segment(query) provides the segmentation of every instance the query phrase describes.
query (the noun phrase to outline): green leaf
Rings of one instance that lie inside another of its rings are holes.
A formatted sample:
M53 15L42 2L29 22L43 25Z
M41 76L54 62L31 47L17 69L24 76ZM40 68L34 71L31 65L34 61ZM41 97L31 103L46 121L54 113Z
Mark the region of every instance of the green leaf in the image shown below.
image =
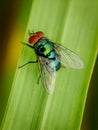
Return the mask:
M83 59L84 63L84 68L79 70L75 69L67 68L66 69L62 68L57 72L57 76L55 88L53 94L50 95L46 92L41 83L38 86L37 82L39 75L38 64L31 64L24 67L20 69L17 68L12 88L5 113L4 119L3 119L1 127L2 130L79 130L80 128L86 99L88 88L94 65L97 54L98 42L97 36L98 16L97 17L98 11L98 4L97 0L91 1L85 0L70 0L72 1L66 0L34 0L32 4L30 15L27 27L25 36L24 41L27 42L29 37L28 31L35 31L35 32L40 30L44 32L46 37L47 37L57 44L62 43L66 47L74 51ZM19 66L31 60L36 60L36 57L34 51L26 46L23 46L18 66Z

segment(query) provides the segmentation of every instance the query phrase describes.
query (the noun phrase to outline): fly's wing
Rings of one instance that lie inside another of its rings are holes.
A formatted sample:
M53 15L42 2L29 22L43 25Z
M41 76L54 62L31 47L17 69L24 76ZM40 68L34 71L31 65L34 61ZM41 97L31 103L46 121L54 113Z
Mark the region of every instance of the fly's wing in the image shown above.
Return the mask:
M59 45L54 43L54 46L55 50L60 57L60 61L63 66L68 67L75 68L79 69L84 67L84 63L83 62L77 54L76 54L72 51L67 48L63 47L65 46Z
M49 60L48 59L43 57L39 57L38 63L39 63L40 74L42 83L44 85L45 89L47 92L47 93L51 94L52 93L54 89L56 76L56 71L54 67L54 71L52 68L51 70L51 66L50 68L48 64L49 62Z

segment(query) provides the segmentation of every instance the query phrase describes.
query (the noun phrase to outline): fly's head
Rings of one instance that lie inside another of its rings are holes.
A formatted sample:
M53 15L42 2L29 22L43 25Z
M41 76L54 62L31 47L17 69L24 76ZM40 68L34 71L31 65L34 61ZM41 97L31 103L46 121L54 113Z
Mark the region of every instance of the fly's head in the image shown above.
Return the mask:
M39 31L35 33L30 33L30 36L28 42L29 40L29 43L34 45L34 44L38 42L38 40L42 38L43 36L44 38L44 33L41 31Z

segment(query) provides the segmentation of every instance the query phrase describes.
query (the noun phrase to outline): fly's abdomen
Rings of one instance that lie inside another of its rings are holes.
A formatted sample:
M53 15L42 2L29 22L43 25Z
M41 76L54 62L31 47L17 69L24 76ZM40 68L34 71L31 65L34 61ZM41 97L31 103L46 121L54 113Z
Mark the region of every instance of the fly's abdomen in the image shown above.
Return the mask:
M56 71L60 69L61 65L59 61L60 60L55 59L55 60L50 61L50 63L48 63L49 68L50 67L52 71Z

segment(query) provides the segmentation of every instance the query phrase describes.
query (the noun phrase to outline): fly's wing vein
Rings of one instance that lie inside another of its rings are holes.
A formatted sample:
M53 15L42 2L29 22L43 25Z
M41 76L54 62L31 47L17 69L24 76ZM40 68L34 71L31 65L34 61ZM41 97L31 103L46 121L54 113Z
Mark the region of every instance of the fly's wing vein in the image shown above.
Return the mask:
M56 72L55 67L53 71L48 65L48 61L49 62L47 58L42 57L40 58L42 59L38 60L40 72L42 84L44 85L46 91L50 94L52 93L54 89L56 76Z
M60 61L62 64L63 65L66 67L76 68L79 69L84 67L84 64L80 57L72 51L67 48L63 47L65 46L59 45L54 43L54 46L55 50L60 57Z

